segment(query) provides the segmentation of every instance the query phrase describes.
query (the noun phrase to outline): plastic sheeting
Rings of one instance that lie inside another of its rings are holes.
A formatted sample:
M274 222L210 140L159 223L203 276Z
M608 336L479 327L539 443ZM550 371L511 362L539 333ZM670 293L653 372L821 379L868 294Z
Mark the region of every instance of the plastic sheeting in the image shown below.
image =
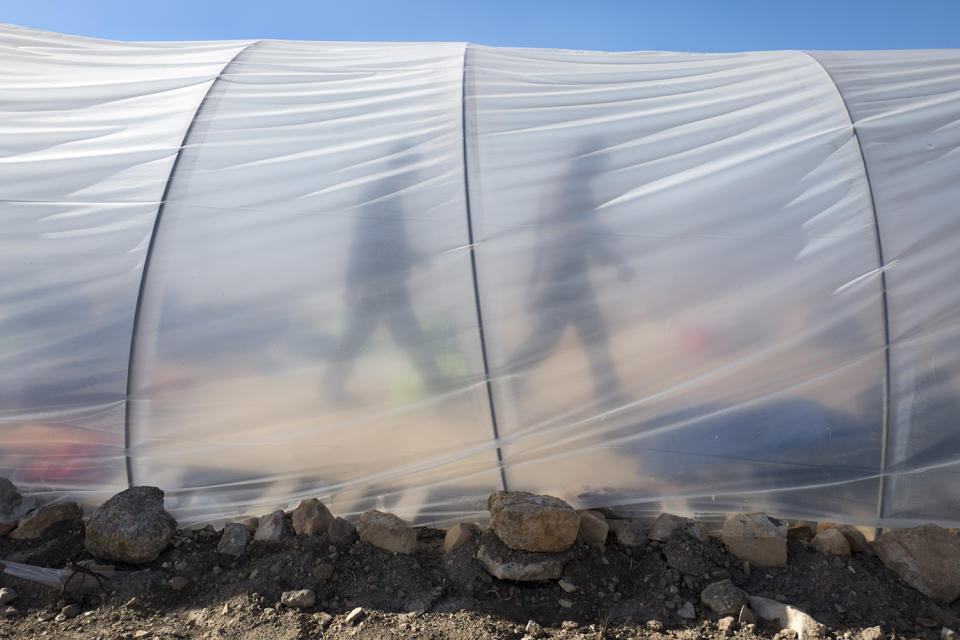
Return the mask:
M952 295L960 155L960 52L768 52L735 54L615 53L490 48L470 45L278 42L116 43L3 27L0 31L0 203L0 379L0 470L30 493L100 498L129 483L160 485L173 512L184 524L259 513L314 495L348 516L376 506L420 522L440 522L482 511L486 494L504 487L557 494L580 506L619 506L640 512L763 509L783 515L888 525L930 520L956 524L954 400L960 388L957 297Z

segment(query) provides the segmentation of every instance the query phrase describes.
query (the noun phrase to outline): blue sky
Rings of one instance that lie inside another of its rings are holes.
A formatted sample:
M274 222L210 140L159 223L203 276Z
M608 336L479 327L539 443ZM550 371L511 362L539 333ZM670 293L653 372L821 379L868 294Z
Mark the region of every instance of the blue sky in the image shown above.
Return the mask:
M362 41L467 41L479 44L583 49L630 50L723 51L776 49L960 48L960 0L664 0L657 2L642 0L472 0L465 2L430 0L268 0L191 0L0 0L0 22L68 33L125 40L185 40L266 38Z

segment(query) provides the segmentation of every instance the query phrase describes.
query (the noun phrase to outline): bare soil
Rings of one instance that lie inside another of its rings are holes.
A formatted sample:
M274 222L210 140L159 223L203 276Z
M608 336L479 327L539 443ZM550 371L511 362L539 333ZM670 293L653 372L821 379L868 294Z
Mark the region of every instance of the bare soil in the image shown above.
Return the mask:
M669 639L772 638L779 629L765 622L723 631L716 626L719 617L700 602L700 592L707 584L728 577L746 592L798 606L824 625L823 638L858 638L865 628L881 625L886 638L912 640L939 640L942 626L957 628L958 604L944 608L906 585L869 551L844 557L822 555L803 541L790 540L787 568L747 568L714 538L705 543L684 535L632 552L610 540L603 551L577 542L563 579L577 588L568 594L555 582L513 583L489 577L476 560L476 540L451 553L443 553L443 531L422 529L416 554L396 555L359 541L349 545L333 545L325 535L292 537L278 543L251 542L246 554L236 559L215 552L220 533L211 529L178 532L174 545L148 566L119 568L129 571L82 596L1 574L0 585L12 587L20 594L13 603L20 615L0 621L0 638L114 639L119 638L193 638L286 640L324 638L521 639L529 619L543 626L543 637ZM56 568L90 557L83 548L83 527L75 526L45 540L21 541L0 537L0 559ZM289 608L279 603L282 592L307 588L316 591L316 606L306 609ZM55 620L63 606L79 600L82 612L74 618ZM696 619L679 618L677 611L687 600L696 607ZM346 615L358 606L364 612L349 623Z

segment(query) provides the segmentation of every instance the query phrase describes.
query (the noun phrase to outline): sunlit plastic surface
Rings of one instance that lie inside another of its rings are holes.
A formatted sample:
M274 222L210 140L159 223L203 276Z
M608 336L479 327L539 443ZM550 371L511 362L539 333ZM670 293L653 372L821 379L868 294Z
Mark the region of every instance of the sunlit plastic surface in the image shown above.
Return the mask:
M960 261L956 258L960 237L960 59L958 51L914 51L846 54L834 51L815 54L830 70L854 118L874 192L885 259L890 324L891 408L884 518L892 522L958 521L960 512L960 283Z
M160 485L180 522L196 523L265 512L316 495L342 515L378 506L425 524L482 512L486 493L504 487L559 494L580 506L619 506L639 512L763 509L786 516L892 524L929 520L956 524L954 408L960 377L954 244L960 169L960 56L957 52L751 53L736 54L616 53L505 49L469 45L277 42L123 44L0 28L0 230L0 470L29 492L102 497L129 482Z
M163 188L184 133L201 98L221 67L239 47L238 43L152 44L106 42L0 26L0 359L0 472L31 492L65 490L102 497L126 482L123 469L125 391L131 332L143 258Z

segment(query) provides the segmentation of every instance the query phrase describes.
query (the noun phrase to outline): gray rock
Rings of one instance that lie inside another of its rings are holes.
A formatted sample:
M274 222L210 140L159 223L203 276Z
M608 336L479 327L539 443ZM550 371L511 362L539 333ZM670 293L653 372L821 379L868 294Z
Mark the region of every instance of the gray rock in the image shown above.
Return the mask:
M140 564L151 562L170 545L176 530L176 521L164 508L164 493L156 487L137 486L118 493L98 508L87 522L85 546L93 556L113 561Z
M356 540L358 536L356 528L353 524L343 518L338 517L333 520L329 528L328 533L329 540L336 544L351 544Z
M176 591L180 591L187 587L190 583L190 579L186 577L182 576L175 576L168 581L168 585L172 590Z
M60 613L66 619L71 619L77 617L82 611L80 605L73 603L67 605L63 607Z
M230 523L224 526L222 535L217 547L217 553L238 557L244 553L251 538L250 530L242 524L238 523Z
M410 527L405 522L395 515L374 510L369 510L362 515L358 523L357 529L359 537L363 541L388 551L404 554L410 554L416 550L417 538L417 530Z
M873 626L862 630L860 636L862 640L883 640L885 636L882 626Z
M760 617L767 620L776 621L780 624L782 630L789 630L797 634L798 639L814 638L819 635L820 625L811 616L796 608L770 599L754 596L749 596L748 600L750 608Z
M708 531L704 525L689 518L679 516L672 514L664 513L659 515L653 524L649 533L649 538L655 540L663 542L675 536L683 534L689 535L705 543L708 538Z
M696 613L694 605L690 601L686 601L677 611L677 615L682 618L687 619L696 619Z
M0 589L0 605L6 605L16 600L18 595L16 591L11 587L4 587Z
M609 526L604 515L598 511L589 510L579 511L580 520L579 531L579 538L585 543L591 546L602 549L604 548L609 530Z
M715 613L724 616L738 614L747 602L747 593L735 585L728 579L713 583L704 588L701 594L701 601Z
M928 597L950 604L960 596L960 538L949 531L936 525L930 524L909 529L895 530L883 533L874 541L873 546L882 563L896 573L908 584Z
M19 521L18 527L9 533L9 537L14 539L25 540L37 539L53 533L61 527L74 523L82 519L83 513L77 502L62 502L54 504L48 504L33 511Z
M560 578L564 567L569 560L569 555L564 553L543 553L516 551L507 546L492 531L488 530L481 535L477 557L482 566L493 576L500 579L519 581L532 581L555 580Z
M361 607L356 607L346 616L345 621L346 624L351 625L358 623L361 620L365 613L364 609Z
M574 584L568 581L562 579L558 581L558 585L564 592L571 593L576 592L577 588Z
M787 557L787 528L786 523L769 517L762 513L737 513L728 515L721 531L721 538L730 553L757 566L785 566Z
M648 539L642 524L639 520L629 520L617 527L614 533L615 540L621 545L635 549L641 548L646 546Z
M24 499L10 480L4 477L0 477L0 536L6 535L16 528L20 519L26 515L29 510L33 508L35 502L31 499Z
M282 511L278 510L268 515L263 516L259 518L258 526L253 538L253 540L273 543L281 541L285 537L289 535L289 528L287 523L286 514Z
M940 640L957 640L960 635L954 630L947 627L942 627L940 631Z
M315 535L327 532L334 519L334 517L323 503L314 497L310 499L301 501L297 508L291 512L291 520L294 531L298 535Z
M314 606L316 598L314 591L310 589L303 589L283 592L281 596L281 603L286 606L300 608L308 608Z
M20 615L18 610L12 606L0 606L0 616L7 619L17 617Z
M812 546L822 553L830 555L841 555L848 556L851 552L850 546L847 538L838 528L831 528L817 534L812 541Z
M580 525L580 517L570 505L558 498L524 492L509 491L493 493L488 501L491 516L490 527L505 544L514 550L536 552L560 552L569 549L576 540Z
M847 540L847 541L852 552L864 552L869 548L869 544L864 534L858 529L850 525L839 525L835 528L840 531Z
M574 604L571 600L563 598L558 599L558 605L562 608L572 608Z

